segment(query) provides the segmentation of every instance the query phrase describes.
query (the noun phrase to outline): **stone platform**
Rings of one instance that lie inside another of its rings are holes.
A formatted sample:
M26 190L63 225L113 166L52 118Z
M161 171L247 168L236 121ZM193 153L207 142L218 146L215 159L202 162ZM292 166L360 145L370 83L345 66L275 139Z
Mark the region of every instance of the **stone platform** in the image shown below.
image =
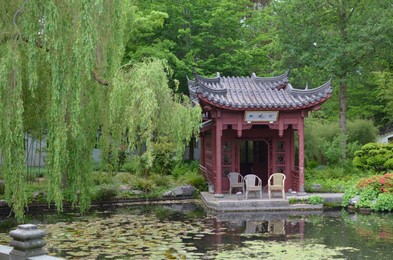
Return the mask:
M304 194L290 193L286 193L286 199L281 198L280 193L274 194L271 199L268 198L268 194L264 192L261 200L259 196L260 195L250 194L246 200L243 194L238 195L236 194L224 194L223 197L218 197L213 194L206 192L201 192L201 197L202 201L208 210L215 212L262 212L283 211L283 212L323 210L323 205L299 204L290 204L287 199L293 198L301 200L302 199L306 199L311 196L319 196L323 197L325 202L331 202L340 203L342 199L343 193L308 193Z

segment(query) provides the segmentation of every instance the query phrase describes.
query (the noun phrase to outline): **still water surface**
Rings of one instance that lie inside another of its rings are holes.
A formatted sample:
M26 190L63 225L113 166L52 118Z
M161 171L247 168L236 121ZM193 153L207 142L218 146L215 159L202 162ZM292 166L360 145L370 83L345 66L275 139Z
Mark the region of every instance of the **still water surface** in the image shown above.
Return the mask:
M206 213L199 205L189 204L167 206L150 206L125 208L108 211L97 211L87 215L71 214L36 216L30 218L28 222L36 224L48 233L46 248L51 255L72 259L281 259L392 259L393 239L393 214L374 214L368 215L350 214L345 211L337 211L309 214L304 213L293 215L286 214L244 213L213 215ZM0 244L8 244L10 239L6 234L17 225L13 221L5 219L0 222Z

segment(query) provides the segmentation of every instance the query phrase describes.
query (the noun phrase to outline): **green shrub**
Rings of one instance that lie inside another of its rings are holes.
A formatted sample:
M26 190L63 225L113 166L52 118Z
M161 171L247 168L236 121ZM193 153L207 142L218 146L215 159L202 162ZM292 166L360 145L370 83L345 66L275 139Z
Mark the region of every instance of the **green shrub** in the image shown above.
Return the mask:
M375 210L387 210L389 211L393 209L393 174L387 173L383 175L376 175L365 178L358 180L357 184L347 188L343 197L342 204L344 207L349 205L349 200L359 194L359 199L355 206L355 207L360 208L371 208Z
M95 184L97 185L106 184L111 184L113 181L113 177L112 173L108 172L94 172L93 175L94 175L93 179Z
M176 147L167 137L161 137L154 143L153 148L153 154L154 158L153 163L153 171L157 173L159 173L163 175L169 175L174 165L175 160L174 155L175 155Z
M172 182L172 181L170 176L164 176L157 174L152 174L150 177L150 178L155 184L155 186L158 186L162 188L166 188L171 186Z
M200 175L194 174L189 176L188 179L187 183L193 186L199 191L206 191L207 189L207 183L204 177Z
M133 186L135 184L136 180L136 179L141 178L136 175L137 174L133 174L126 172L118 172L113 178L113 182L120 184Z
M324 156L326 161L328 165L341 165L345 164L345 161L342 161L341 156L341 145L342 137L339 135L333 138L333 140L324 140L321 142L324 152ZM357 141L351 142L347 141L346 154L347 161L348 160L352 160L354 157L354 153L361 148L361 146Z
M193 163L183 164L177 165L172 172L172 174L179 184L189 184L193 186L200 191L206 191L207 189L207 183L204 176L201 175L197 162L191 162Z
M199 173L199 162L197 161L192 161L190 162L186 162L188 163L183 162L176 164L172 170L172 171L171 175L176 179L177 179L182 176L184 176L192 172L197 173Z
M145 192L151 192L156 187L154 181L150 179L146 178L138 178L135 183L134 186L136 189L141 190Z
M310 160L311 161L307 161L307 168L310 169L314 169L320 165L320 163L316 161Z
M346 188L352 185L356 181L364 174L357 169L351 168L345 165L338 167L319 167L312 169L306 169L305 176L305 190L308 192L344 192ZM316 189L313 188L313 184L319 184L322 186L320 188Z
M392 211L393 209L393 194L391 193L380 193L377 198L376 202L373 204L371 206L372 209L378 211Z
M369 120L360 119L356 119L353 121L348 121L347 128L348 138L348 142L350 143L357 142L361 145L364 145L371 142L375 142L376 139L378 135L378 129L375 127L373 122Z
M341 160L341 137L339 125L338 123L326 121L318 118L308 118L305 122L305 147L307 148L305 151L305 158L306 162L310 162L314 161L320 164L336 165L347 163ZM378 132L372 121L362 120L356 120L352 121L348 121L347 149L346 154L347 160L351 161L354 156L354 152L360 149L361 145L364 145L365 143L374 141ZM306 164L311 168L312 165Z
M118 186L117 185L109 184L104 184L96 187L95 188L92 193L92 200L106 200L114 198L117 194L118 190Z
M317 204L323 204L324 200L321 196L312 196L308 197L307 203L308 202L310 204L316 205Z
M127 161L122 165L121 170L122 171L132 173L137 173L138 171L138 166L139 168L137 157L133 157L132 159Z
M375 172L387 172L389 168L390 164L390 159L393 159L393 144L387 144L369 143L363 146L359 150L354 153L355 156L353 160L353 165L364 170L371 170Z
M378 194L379 193L372 188L366 188L362 190L361 191L359 195L360 195L360 197L358 201L355 205L356 208L371 208L373 204L377 198Z
M356 185L352 185L346 189L342 199L342 206L345 207L349 206L349 200L360 194L360 190L358 189Z
M393 171L393 158L391 158L384 163L384 167L389 170Z
M310 118L305 119L305 147L308 149L305 149L305 158L307 162L311 161L315 161L321 164L326 164L325 152L322 143L325 139L329 142L333 141L334 136L340 135L340 129L338 123L329 123L329 127L326 126L327 123L317 118Z

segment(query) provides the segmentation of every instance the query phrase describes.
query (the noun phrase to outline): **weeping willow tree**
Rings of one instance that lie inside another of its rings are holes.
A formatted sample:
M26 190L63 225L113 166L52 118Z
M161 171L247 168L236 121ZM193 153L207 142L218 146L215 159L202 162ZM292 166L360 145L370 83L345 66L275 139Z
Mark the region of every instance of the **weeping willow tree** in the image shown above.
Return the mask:
M143 142L147 145L148 158L152 158L150 144L160 136L164 136L176 145L178 153L182 151L182 146L199 127L200 109L191 107L186 98L174 95L168 86L168 77L170 70L163 61L151 60L132 65L121 66L130 18L131 8L128 1L104 0L73 0L67 1L45 0L41 1L17 0L0 0L0 134L1 172L5 181L5 193L6 199L19 220L23 219L25 207L27 203L24 139L24 133L47 134L47 163L46 186L48 203L53 203L60 212L65 198L83 211L90 206L90 189L92 185L92 150L96 144L97 130L101 128L103 153L110 154L120 145L126 131L128 131L132 148Z
M107 117L109 107L105 106L110 90L111 80L120 63L123 53L124 30L126 26L128 5L126 1L101 1L95 0L55 1L51 0L41 1L5 1L1 2L0 59L0 121L0 139L3 176L5 180L5 197L20 221L23 217L24 209L27 203L24 140L24 132L47 133L48 146L47 151L47 199L49 203L54 202L58 210L62 210L64 198L81 207L82 211L89 207L90 201L89 190L91 186L92 152L98 127Z
M178 155L183 154L185 145L190 141L191 137L199 131L200 125L201 111L199 106L192 107L190 101L186 96L180 95L175 95L169 86L168 76L170 76L171 71L164 61L156 59L148 59L143 62L125 65L120 68L115 75L114 80L114 86L110 96L110 118L113 129L111 132L114 140L120 141L124 135L126 128L130 149L136 149L142 144L146 145L146 151L144 154L149 166L152 163L154 147L153 143L158 141L160 137L165 137L167 141L173 144ZM131 93L125 96L124 93Z

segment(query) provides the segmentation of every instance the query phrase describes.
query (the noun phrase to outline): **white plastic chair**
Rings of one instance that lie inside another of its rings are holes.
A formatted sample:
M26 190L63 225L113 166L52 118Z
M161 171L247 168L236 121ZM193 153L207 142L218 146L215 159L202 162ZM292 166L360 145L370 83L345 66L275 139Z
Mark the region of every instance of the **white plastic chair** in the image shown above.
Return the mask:
M229 180L230 184L229 193L232 194L232 189L235 188L240 188L242 189L242 193L244 193L244 179L242 175L236 172L230 172L227 176Z
M285 182L286 176L282 173L274 173L269 177L268 184L268 192L269 200L271 197L271 192L275 190L278 190L282 192L282 196L285 200Z
M248 197L248 193L251 192L260 192L260 197L262 200L262 183L261 179L257 176L253 174L247 174L244 178L244 179L246 186L246 200Z

